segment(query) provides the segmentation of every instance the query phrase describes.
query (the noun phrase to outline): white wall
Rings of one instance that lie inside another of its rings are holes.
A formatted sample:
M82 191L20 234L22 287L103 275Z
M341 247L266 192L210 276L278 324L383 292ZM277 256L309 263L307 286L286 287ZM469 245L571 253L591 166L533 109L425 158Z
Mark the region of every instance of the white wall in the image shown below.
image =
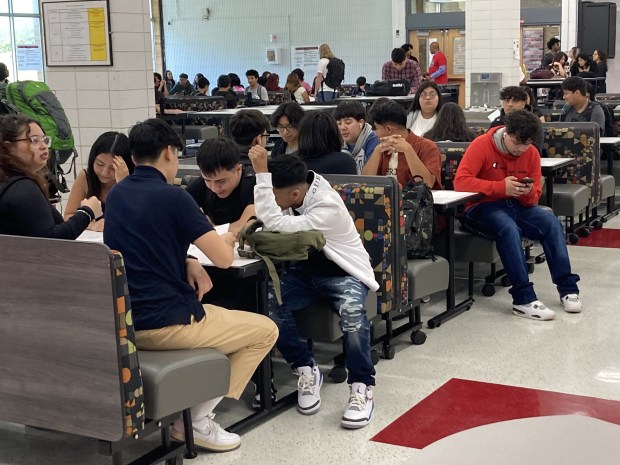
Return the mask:
M176 80L181 72L187 73L192 81L196 73L201 72L210 80L213 87L219 75L233 72L239 75L245 86L245 70L252 68L260 72L267 70L278 73L280 77L280 85L284 87L286 76L292 71L290 46L299 46L329 44L336 56L342 59L346 65L345 83L353 83L359 75L365 75L370 82L380 78L382 64L390 59L395 31L391 29L392 22L392 2L406 0L371 0L339 1L317 0L313 2L301 2L286 0L268 0L260 2L251 2L216 0L165 0L163 7L166 59L166 67L173 71ZM280 65L265 64L265 50L276 47L282 52ZM317 70L314 66L311 72L307 70L305 80L311 82ZM209 7L210 20L202 20L203 9ZM406 35L403 26L398 46L405 42L402 38ZM278 38L271 44L269 38L272 33Z

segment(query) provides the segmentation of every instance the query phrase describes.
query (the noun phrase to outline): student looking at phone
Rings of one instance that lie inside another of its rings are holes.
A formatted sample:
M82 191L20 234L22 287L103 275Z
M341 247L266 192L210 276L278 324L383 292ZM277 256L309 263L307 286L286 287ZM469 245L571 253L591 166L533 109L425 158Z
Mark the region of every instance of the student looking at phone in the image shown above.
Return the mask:
M506 126L492 129L486 134L477 138L469 145L457 170L454 182L455 191L482 192L486 197L467 205L461 223L474 232L494 240L505 270L512 284L510 291L513 299L512 311L515 315L536 320L552 320L556 314L539 300L529 279L528 268L521 242L522 237L538 241L542 244L553 281L558 290L561 304L566 312L579 313L582 309L577 283L580 277L572 272L563 230L560 221L553 213L537 206L541 193L541 172L540 157L532 143L541 126L540 120L532 113L526 110L515 110L505 117Z

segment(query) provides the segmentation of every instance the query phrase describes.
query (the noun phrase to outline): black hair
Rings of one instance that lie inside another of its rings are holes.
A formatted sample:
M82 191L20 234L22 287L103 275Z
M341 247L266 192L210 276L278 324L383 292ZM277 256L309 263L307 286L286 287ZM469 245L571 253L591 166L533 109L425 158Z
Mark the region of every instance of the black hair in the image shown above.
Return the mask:
M131 157L131 151L129 145L129 141L126 135L122 133L113 131L109 131L102 134L98 137L91 148L88 160L86 173L88 189L87 193L87 197L95 196L100 199L102 187L101 183L95 172L94 167L95 160L97 156L103 153L110 153L112 156L117 155L123 159L128 169L130 174L133 173L135 166Z
M391 60L395 63L402 63L405 61L406 57L406 51L399 47L398 48L394 48L391 53Z
M249 146L257 136L269 131L270 126L269 121L265 115L259 111L254 109L245 109L237 112L230 118L229 127L232 139L241 146Z
M304 116L305 112L301 106L295 101L288 101L290 102L285 102L279 105L273 114L271 118L271 122L272 126L276 127L279 123L279 121L282 116L286 116L289 120L289 124L296 128L297 128Z
M202 88L208 87L210 84L209 80L205 77L200 77L197 82L197 86L199 89Z
M505 116L505 129L507 134L515 137L518 144L531 143L537 137L540 132L542 124L538 117L528 110L523 109L521 110L516 110Z
M259 76L257 80L257 84L262 86L264 87L266 85L267 81L267 77L265 76Z
M366 119L366 112L365 108L359 101L349 100L344 100L339 102L334 112L334 117L336 121L346 118L353 118L357 120Z
M606 63L607 61L607 53L599 49L595 49L595 50L598 54L599 58L602 63Z
M163 150L172 145L182 151L183 146L182 142L178 134L165 122L158 118L152 118L136 124L132 127L129 133L129 143L132 154L137 164L154 162L158 160Z
M588 66L591 62L591 58L585 53L579 53L577 56L577 60L581 58L582 59L585 61Z
M0 82L5 80L9 76L9 72L8 68L5 63L0 63Z
M413 45L409 43L406 43L402 45L401 48L406 52L412 49L413 49Z
M160 81L163 80L162 75L160 73L156 72L154 72L154 77L159 79Z
M297 68L293 70L292 73L296 74L299 78L300 81L303 81L304 79L305 74L304 71L299 68Z
M530 107L532 112L537 116L541 116L541 113L538 104L538 100L533 91L531 87L525 86L524 86L520 88L522 89L528 94L530 103L529 104Z
M302 159L295 155L287 154L281 154L270 157L268 161L268 169L272 176L272 184L274 188L278 189L290 187L299 185L307 181L308 170L306 165Z
M465 115L463 111L458 104L451 102L447 102L438 113L436 121L431 130L424 134L422 137L435 141L470 142L474 140L476 136L475 132L467 126Z
M302 160L317 158L330 153L340 151L343 145L342 137L337 125L336 121L332 115L327 112L319 111L308 111L301 121L298 128L298 154Z
M253 76L257 78L259 77L259 74L257 70L253 69L250 69L246 71L246 77Z
M188 79L188 75L185 73L181 73L179 76L179 78L183 78Z
M409 108L408 112L414 112L421 109L420 101L420 97L423 92L430 87L437 93L438 97L438 102L435 112L439 112L443 104L443 99L441 90L439 86L433 81L423 81L418 88L414 96L413 102Z
M206 175L211 175L223 170L231 170L238 166L240 162L241 153L238 147L233 140L225 137L217 137L219 138L209 139L203 142L200 147L197 154L197 164L202 173Z
M222 88L229 87L231 84L231 80L230 76L226 75L221 75L218 77L217 84L218 88Z
M551 38L547 43L547 47L550 51L551 50L553 46L560 43L560 40L556 38Z
M590 82L586 82L586 94L591 101L596 101L596 93L594 87Z
M375 124L381 124L383 125L391 123L406 129L407 121L407 116L404 108L400 104L385 97L377 99L368 111L369 119Z
M367 81L367 79L363 76L361 76L357 78L356 83L359 86L365 85Z
M586 81L582 78L578 76L570 76L563 81L561 85L562 91L569 91L574 92L579 91L585 97L587 89L586 86Z
M240 78L237 74L233 73L228 73L229 78L230 77L232 86L241 86L241 83Z
M500 100L511 100L527 102L527 95L526 91L522 88L518 86L507 86L502 89L499 94Z
M553 62L558 62L558 64L563 57L564 59L564 63L567 64L568 62L568 55L564 52L563 51L559 51L553 58Z

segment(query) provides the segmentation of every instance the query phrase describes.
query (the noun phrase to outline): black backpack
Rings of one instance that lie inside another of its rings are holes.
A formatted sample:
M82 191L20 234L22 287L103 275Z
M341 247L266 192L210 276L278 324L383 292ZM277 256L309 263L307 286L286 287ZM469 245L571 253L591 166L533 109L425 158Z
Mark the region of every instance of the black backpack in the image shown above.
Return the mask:
M435 218L434 205L432 191L423 180L417 181L411 180L403 189L403 203L405 234L407 254L408 259L434 258L433 252L432 241L435 225Z
M603 137L615 137L617 134L614 122L614 118L612 113L610 109L605 105L595 101L590 101L589 104L584 111L584 115L589 123L590 122L593 109L597 106L600 106L604 114L605 118L605 125L603 129ZM560 121L565 121L566 116L571 108L568 104L563 111L560 117Z
M344 79L345 73L345 65L343 61L338 58L330 58L327 67L327 75L324 80L325 85L333 89L338 89L340 85Z
M406 79L393 79L395 80L381 81L376 81L367 92L367 96L405 96L409 94L411 87L410 81Z

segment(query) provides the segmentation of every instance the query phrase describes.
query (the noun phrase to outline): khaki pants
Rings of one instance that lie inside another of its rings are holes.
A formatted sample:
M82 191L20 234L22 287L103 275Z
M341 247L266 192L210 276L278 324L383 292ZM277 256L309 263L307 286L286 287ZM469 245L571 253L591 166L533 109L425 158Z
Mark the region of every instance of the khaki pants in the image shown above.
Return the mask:
M229 392L227 396L238 400L256 368L274 345L278 336L277 326L268 317L245 311L230 310L209 304L203 305L206 315L201 321L197 322L193 319L189 325L177 325L151 330L136 331L136 342L138 349L147 350L173 350L207 348L214 348L227 355L231 366L231 375Z

